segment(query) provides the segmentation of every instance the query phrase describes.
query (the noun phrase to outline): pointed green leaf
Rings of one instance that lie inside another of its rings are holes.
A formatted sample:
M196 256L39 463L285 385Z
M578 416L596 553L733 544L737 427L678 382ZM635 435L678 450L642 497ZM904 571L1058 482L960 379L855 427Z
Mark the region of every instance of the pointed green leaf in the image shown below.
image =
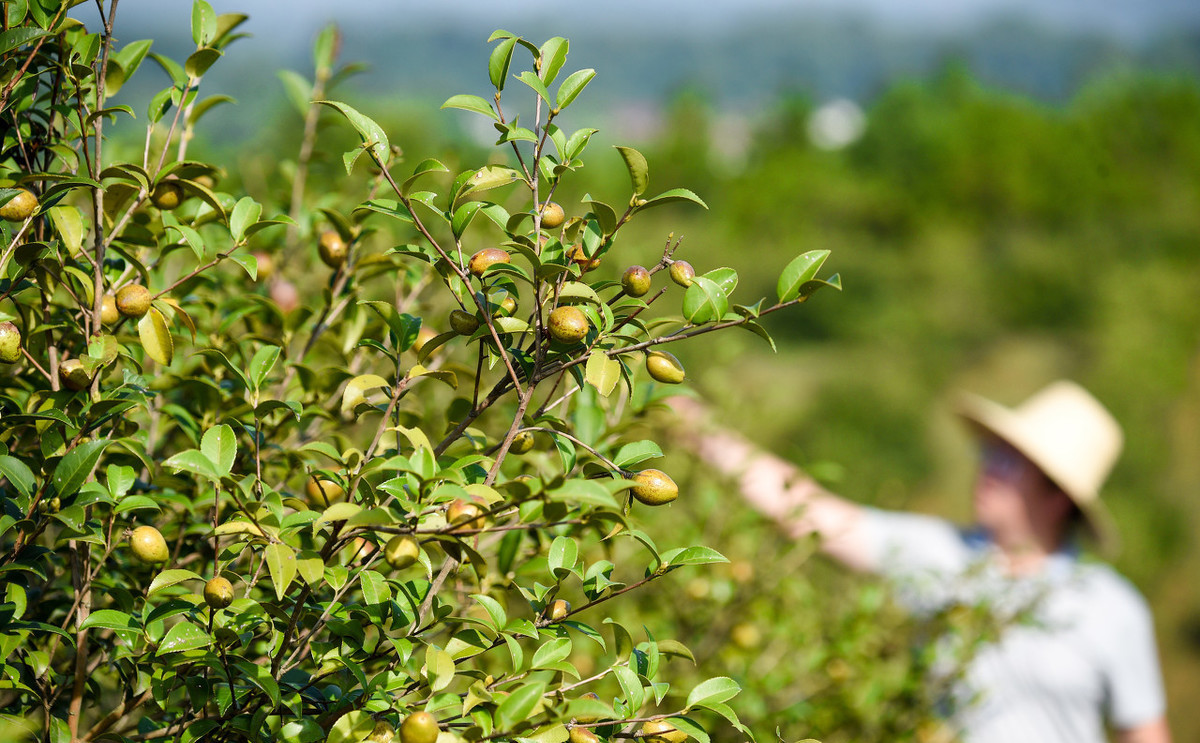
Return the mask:
M0 459L0 475L6 478L12 486L16 488L21 494L28 497L34 493L35 482L33 472L24 462L9 455L2 455Z
M254 390L260 389L265 382L267 377L277 361L281 351L279 347L271 345L265 345L256 352L249 365L247 378L252 382Z
M720 320L729 309L729 300L719 284L704 276L696 276L685 292L682 305L682 312L689 321L695 324L702 324Z
M342 113L358 132L365 146L372 151L378 163L387 163L390 156L390 145L386 134L380 125L373 120L346 104L335 101L324 100L315 102L328 106Z
M204 0L195 0L193 4L191 26L193 40L199 46L206 46L212 42L216 35L217 25L216 14L212 6Z
M539 50L538 58L540 63L538 74L544 84L548 85L552 83L564 64L569 51L569 41L565 38L556 36L546 41Z
M706 203L692 191L682 188L676 188L664 192L647 200L638 206L639 211L649 208L670 203L683 201L693 203L707 209Z
M502 40L493 50L489 58L489 73L490 81L497 91L502 91L507 80L514 48L517 41L516 37L509 37Z
M486 100L478 96L462 94L453 96L443 103L441 108L455 108L470 111L484 115L496 121L499 121L499 117Z
M562 84L558 89L556 101L556 108L561 111L570 105L595 76L595 70L589 68L572 73Z
M147 594L151 595L160 590L187 580L203 580L202 576L190 570L184 569L172 569L165 570L156 575L147 590Z
M639 195L645 192L648 185L648 165L646 159L638 150L623 146L615 146L618 150L626 165L630 177L634 195Z
M295 553L290 546L283 543L274 543L267 546L264 552L272 582L278 599L282 600L296 575L298 569Z
M236 457L236 438L232 428L224 424L220 424L209 429L204 433L201 443L201 453L213 464L214 470L218 475L223 476L230 473Z
M367 374L355 377L348 382L343 392L341 410L343 414L352 413L358 405L367 401L367 392L381 388L391 388L391 382L375 374Z
M495 724L498 731L508 730L526 720L545 692L546 687L545 683L529 681L515 690L501 702L495 713Z
M588 358L585 369L585 378L588 384L593 385L602 396L607 397L612 393L621 377L621 363L601 352L594 352Z
M172 361L174 352L173 341L166 318L157 308L152 306L146 314L138 321L138 334L146 354L159 363L168 366Z
M785 302L794 299L799 295L801 285L813 279L830 253L830 250L813 250L805 253L795 258L784 268L779 277L777 287L777 294L780 302Z
M698 705L725 702L737 695L742 690L737 682L728 677L715 677L702 682L693 688L686 701L685 709L690 709Z
M163 638L158 647L158 654L163 655L169 653L186 651L208 646L212 644L212 639L204 630L188 621L181 621L173 626Z
M74 495L88 478L105 448L112 442L108 439L99 439L79 444L69 452L57 463L52 478L52 482L58 495L63 498Z
M251 197L245 196L237 202L230 216L229 224L231 233L236 243L241 243L245 237L247 228L256 223L261 215L262 206Z
M163 467L177 471L186 471L214 481L219 480L221 476L217 471L214 463L199 450L191 449L173 455L163 462Z

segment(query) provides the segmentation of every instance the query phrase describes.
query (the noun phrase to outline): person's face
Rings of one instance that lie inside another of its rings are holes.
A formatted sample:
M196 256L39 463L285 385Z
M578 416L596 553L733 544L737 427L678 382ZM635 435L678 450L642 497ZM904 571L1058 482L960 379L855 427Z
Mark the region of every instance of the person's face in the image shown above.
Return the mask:
M990 438L982 440L980 470L975 484L974 506L977 523L989 531L998 542L1014 546L1031 540L1044 541L1057 541L1071 509L1070 499L1050 482L1038 467L1013 447L998 439Z

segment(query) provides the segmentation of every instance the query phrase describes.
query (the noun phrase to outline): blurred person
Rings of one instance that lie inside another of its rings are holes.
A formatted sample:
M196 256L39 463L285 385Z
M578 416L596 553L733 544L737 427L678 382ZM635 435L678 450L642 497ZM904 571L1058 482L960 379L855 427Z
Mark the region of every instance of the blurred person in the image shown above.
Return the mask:
M1120 743L1169 743L1163 688L1149 607L1135 588L1108 565L1079 559L1078 536L1089 534L1103 546L1112 544L1115 532L1098 492L1123 447L1120 425L1092 395L1073 382L1059 381L1011 409L977 396L963 396L958 412L977 436L982 459L973 494L975 526L963 530L940 518L868 508L827 491L793 465L752 445L741 435L714 426L702 405L685 397L670 401L682 421L681 440L703 461L735 479L742 497L796 539L816 533L823 553L853 569L882 575L918 590L926 602L983 601L1004 610L1024 601L1037 621L1007 627L996 644L985 646L969 663L964 692L978 697L955 721L967 743L1103 743L1110 724Z

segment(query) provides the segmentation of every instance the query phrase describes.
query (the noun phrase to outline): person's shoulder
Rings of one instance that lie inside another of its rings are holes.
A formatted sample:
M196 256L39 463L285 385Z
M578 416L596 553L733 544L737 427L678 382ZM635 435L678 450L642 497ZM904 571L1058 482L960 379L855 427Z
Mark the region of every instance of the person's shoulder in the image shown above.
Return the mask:
M1114 621L1149 621L1150 611L1147 601L1134 584L1109 564L1097 560L1081 559L1076 565L1072 578L1091 608Z

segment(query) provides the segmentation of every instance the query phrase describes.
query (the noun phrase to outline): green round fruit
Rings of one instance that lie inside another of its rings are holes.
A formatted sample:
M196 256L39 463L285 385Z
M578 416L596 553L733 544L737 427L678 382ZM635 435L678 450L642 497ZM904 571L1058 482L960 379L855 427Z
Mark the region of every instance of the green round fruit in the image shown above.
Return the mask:
M565 619L571 611L571 607L570 603L562 599L556 599L550 606L547 612L549 619L554 622L559 622Z
M88 388L92 382L92 377L83 366L82 362L77 358L71 358L60 363L59 374L62 384L71 390L80 391Z
M117 306L114 294L106 294L102 297L101 312L101 324L109 326L114 325L120 320L121 316L120 312Z
M510 453L521 455L527 453L533 449L535 444L535 437L533 431L519 431L514 438L509 449Z
M23 222L35 213L38 206L38 200L33 193L25 189L19 189L19 193L0 208L0 218L12 222Z
M643 296L649 292L652 286L652 279L648 270L640 265L632 265L623 273L621 281L622 286L626 294L633 297L639 297Z
M150 197L151 202L158 208L162 210L172 210L179 206L184 198L184 192L181 186L177 182L169 181L162 181L155 185Z
M411 347L414 352L419 354L423 348L425 344L437 337L438 333L437 331L427 326L422 326L419 331Z
M578 265L583 272L589 272L598 268L601 264L602 259L599 257L588 257L582 245L576 244L567 249L566 253L566 257Z
M149 564L157 564L166 562L169 558L169 551L165 539L157 529L151 526L141 526L133 530L130 539L130 546L134 555L139 561Z
M513 296L507 295L500 303L494 306L492 317L511 317L517 309L517 301Z
M446 520L453 528L453 532L470 531L485 528L488 520L482 508L476 503L461 499L455 499L448 505L446 513Z
M408 535L396 535L387 542L384 548L384 559L394 569L403 569L415 563L419 557L420 551L419 544L416 539Z
M143 317L151 307L151 295L147 288L139 284L128 284L116 292L115 299L116 308L122 316L137 319Z
M318 507L325 507L344 496L346 491L340 484L333 480L316 475L312 475L306 480L305 487L306 494L310 503Z
M672 280L677 284L685 288L691 286L696 274L695 270L689 262L678 260L673 262L669 268L669 273Z
M569 732L568 743L600 743L600 739L590 728L582 727L572 727Z
M679 492L678 487L671 477L660 470L651 468L635 473L632 478L637 484L632 490L633 496L640 502L646 505L655 506L667 504L677 499Z
M685 371L680 361L671 353L659 350L648 351L646 358L646 369L651 378L661 383L668 384L679 384L685 380Z
M0 362L9 364L17 362L21 357L21 343L22 339L20 331L14 323L7 321L0 323Z
M641 729L641 737L645 743L683 743L688 736L665 720L652 720L644 723Z
M452 330L460 335L467 336L471 335L479 328L480 322L476 316L461 309L452 311L449 316L449 324Z
M217 575L206 583L203 594L206 604L213 609L223 609L229 606L234 599L234 588L230 581Z
M399 732L401 743L436 743L440 731L436 718L427 711L418 711L409 715L402 721Z
M565 212L561 206L554 202L546 202L542 207L542 219L541 223L542 227L549 229L555 229L561 226L565 220Z
M480 277L490 267L497 264L510 263L511 258L508 252L499 248L487 248L479 251L472 255L468 264L468 270L473 276Z
M319 235L318 250L320 258L327 266L333 269L338 269L346 262L348 254L348 244L336 230L325 230Z
M366 739L367 743L391 743L396 734L396 730L385 720L378 720L371 732Z
M564 344L573 344L579 342L587 335L590 325L585 314L578 307L570 306L561 306L554 309L548 317L547 326L550 337L556 342Z

